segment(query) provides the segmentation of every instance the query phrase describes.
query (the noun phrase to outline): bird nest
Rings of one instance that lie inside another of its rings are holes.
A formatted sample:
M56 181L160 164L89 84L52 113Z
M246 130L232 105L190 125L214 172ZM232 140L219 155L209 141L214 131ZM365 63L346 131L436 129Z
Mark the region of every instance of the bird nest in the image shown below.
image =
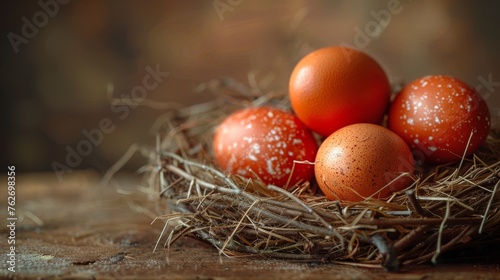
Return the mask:
M431 261L435 263L441 254L452 249L463 249L500 243L500 200L498 195L500 174L500 145L499 135L492 131L483 146L473 155L453 164L417 167L410 188L393 194L387 201L369 198L359 202L331 201L321 194L314 182L301 182L286 191L278 186L264 184L257 177L248 179L234 174L226 174L216 167L211 154L211 142L214 129L221 120L231 112L243 106L267 105L288 109L289 105L285 94L271 93L263 95L246 95L242 98L227 93L213 101L170 112L155 124L159 131L156 147L142 148L151 160L145 169L148 175L148 185L162 201L169 204L164 214L156 218L167 221L159 240L167 248L181 237L190 236L212 244L223 256L260 256L285 259L323 261L371 267L383 267L389 270L396 270L402 265L418 264ZM234 87L235 82L227 79L217 80L217 87L230 84Z

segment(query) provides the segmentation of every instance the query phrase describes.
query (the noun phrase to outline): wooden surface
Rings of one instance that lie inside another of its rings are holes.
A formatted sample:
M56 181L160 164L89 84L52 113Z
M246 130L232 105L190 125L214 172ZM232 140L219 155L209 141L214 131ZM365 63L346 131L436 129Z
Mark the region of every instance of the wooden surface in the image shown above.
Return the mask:
M230 258L218 255L217 249L188 238L178 241L169 253L162 247L153 253L154 246L163 226L162 220L151 224L156 215L164 210L153 201L148 200L142 193L136 191L138 182L133 176L122 176L119 185L99 186L100 178L95 174L87 172L75 172L66 176L64 182L58 182L53 174L17 174L16 213L18 220L16 226L16 273L8 273L7 256L9 246L6 241L9 233L7 227L2 227L0 232L3 239L1 243L2 253L0 257L1 276L17 279L214 279L477 279L500 279L500 261L493 258L469 259L461 258L459 263L444 262L437 266L426 265L413 267L403 267L402 272L392 273L379 269L370 269L327 263L314 263L256 258ZM2 194L0 218L6 222L6 194ZM1 176L2 182L6 182L6 178Z

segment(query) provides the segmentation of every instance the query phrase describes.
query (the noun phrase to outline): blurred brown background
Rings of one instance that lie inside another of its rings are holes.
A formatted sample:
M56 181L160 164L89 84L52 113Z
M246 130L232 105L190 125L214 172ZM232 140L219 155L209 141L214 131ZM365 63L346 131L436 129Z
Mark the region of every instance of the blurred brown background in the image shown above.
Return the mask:
M330 45L343 44L354 46L372 55L383 65L393 82L408 81L427 74L447 74L457 76L478 89L486 99L494 116L500 116L500 38L498 13L500 6L499 1L439 1L431 0L369 1L327 0L265 1L238 0L170 1L41 0L37 1L2 1L0 5L2 40L1 57L1 117L2 134L0 145L2 166L15 164L19 171L52 171L54 161L67 166L68 149L87 151L82 144L88 138L81 132L98 130L103 119L107 119L107 132L103 132L99 143L90 147L89 154L81 157L81 162L68 167L104 171L120 157L132 143L152 144L155 136L150 132L151 124L166 111L145 106L129 106L114 104L107 94L108 83L114 84L114 97L131 94L155 68L168 73L157 85L146 90L147 99L163 102L175 102L183 106L213 99L209 91L196 92L195 88L201 83L222 76L227 76L248 84L248 73L254 73L258 81L272 78L272 83L263 90L286 90L289 76L294 65L302 56L314 49ZM134 169L140 165L141 157L128 167Z

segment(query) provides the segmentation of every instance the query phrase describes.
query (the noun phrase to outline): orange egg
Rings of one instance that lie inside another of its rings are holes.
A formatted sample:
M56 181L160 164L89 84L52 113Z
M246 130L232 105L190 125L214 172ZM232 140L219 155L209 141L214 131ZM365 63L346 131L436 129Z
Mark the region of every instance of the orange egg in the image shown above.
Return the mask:
M318 147L313 135L307 127L295 116L287 112L272 107L250 107L235 112L227 117L219 126L214 134L213 143L214 156L220 168L228 173L241 175L250 178L257 174L260 179L266 183L288 188L299 182L309 181L314 175L313 167L308 164L294 164L294 161L313 161Z
M487 103L475 90L459 79L444 75L432 75L419 78L406 85L396 97L392 103L388 118L388 127L403 138L413 151L417 161L433 164L447 163L461 160L463 155L469 155L475 152L485 141L489 133L491 125L490 114Z
M369 55L354 49L343 47L327 47L313 52L304 57L296 66L291 75L289 83L289 93L292 106L296 114L309 128L326 137L341 127L356 123L380 123L389 103L391 90L387 76L379 64Z
M407 188L411 182L410 174L412 174L414 166L413 158L410 150L406 143L398 135L384 127L372 124L360 123L344 127L331 134L321 145L317 153L315 163L315 175L320 188L327 197L332 200L351 201L360 201L366 198L371 197L382 199L388 198L392 193Z

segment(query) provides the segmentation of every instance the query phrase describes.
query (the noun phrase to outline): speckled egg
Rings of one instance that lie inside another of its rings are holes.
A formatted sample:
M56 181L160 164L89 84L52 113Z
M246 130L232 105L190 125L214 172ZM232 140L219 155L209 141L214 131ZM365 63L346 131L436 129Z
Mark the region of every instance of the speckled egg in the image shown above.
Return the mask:
M419 78L407 84L395 98L390 108L388 120L388 127L406 141L418 161L432 164L446 163L460 160L463 156L472 154L483 144L490 130L490 113L486 102L477 92L459 79L444 75L432 75Z
M315 175L320 188L327 197L332 200L351 201L361 201L369 197L383 199L388 198L392 193L407 188L412 181L411 177L414 167L414 161L409 147L398 135L384 127L374 124L360 123L344 127L331 134L321 145L318 151L315 162Z
M268 107L252 107L237 111L226 118L216 130L213 141L214 156L219 166L226 172L232 174L237 174L250 178L258 177L267 184L273 184L283 188L290 187L300 181L302 182L310 180L314 175L314 167L310 164L294 164L294 161L314 161L318 146L310 130L295 116L279 109Z

